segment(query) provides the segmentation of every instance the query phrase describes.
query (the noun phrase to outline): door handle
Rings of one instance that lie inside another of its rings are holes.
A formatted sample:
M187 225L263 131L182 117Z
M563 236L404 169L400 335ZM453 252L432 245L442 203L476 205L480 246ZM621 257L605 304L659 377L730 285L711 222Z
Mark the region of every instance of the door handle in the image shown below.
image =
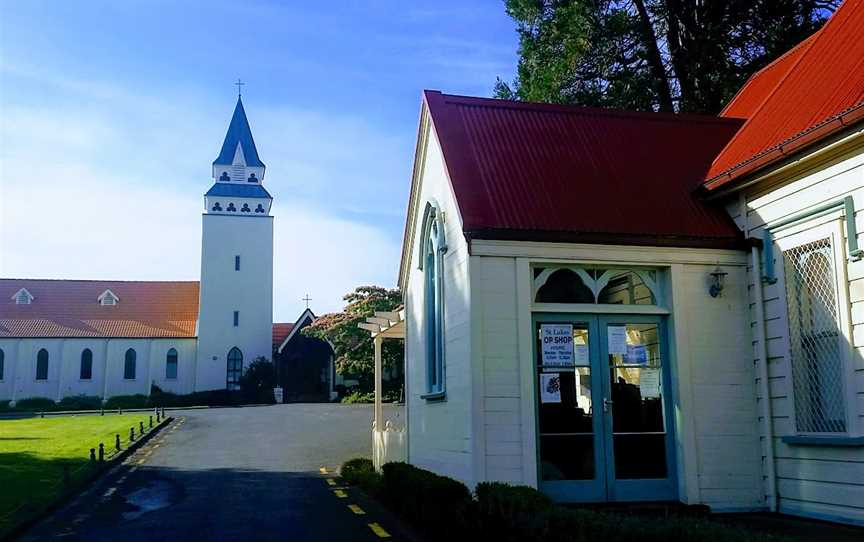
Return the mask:
M610 399L604 397L603 400L603 409L604 413L608 413L609 411L609 406L614 404L612 400L608 400Z

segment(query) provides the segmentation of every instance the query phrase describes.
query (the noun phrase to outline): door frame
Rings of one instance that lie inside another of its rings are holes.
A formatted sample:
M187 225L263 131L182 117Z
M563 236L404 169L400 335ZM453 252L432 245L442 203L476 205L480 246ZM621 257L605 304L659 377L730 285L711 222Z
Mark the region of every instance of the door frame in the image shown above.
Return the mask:
M669 347L669 318L665 315L654 315L622 313L591 313L545 312L531 312L531 333L532 337L531 358L535 444L535 459L537 487L556 502L615 502L670 501L678 499L678 481L674 417L674 391L672 386L673 354ZM603 397L609 392L608 344L603 339L606 335L604 326L610 323L658 323L662 359L661 374L662 378L667 470L667 479L634 479L616 480L614 476L614 463L611 426L611 416L607 416L599 405ZM592 390L592 409L601 415L592 417L592 427L595 433L594 444L595 478L591 480L542 481L540 453L540 406L538 369L540 358L537 339L538 325L543 323L584 323L589 327L589 341L597 341L599 348L589 348Z

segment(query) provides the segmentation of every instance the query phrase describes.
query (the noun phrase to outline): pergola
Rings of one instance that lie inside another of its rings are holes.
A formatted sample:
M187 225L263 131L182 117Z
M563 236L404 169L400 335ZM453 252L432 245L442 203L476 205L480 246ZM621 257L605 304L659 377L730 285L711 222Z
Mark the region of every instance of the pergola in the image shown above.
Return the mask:
M397 438L391 438L389 422L383 423L382 390L382 347L384 339L405 339L405 312L404 307L399 307L393 311L376 311L374 316L367 317L366 321L358 324L360 328L369 331L373 340L374 350L374 389L373 460L377 469L387 461L399 461L404 460L404 433L400 433Z

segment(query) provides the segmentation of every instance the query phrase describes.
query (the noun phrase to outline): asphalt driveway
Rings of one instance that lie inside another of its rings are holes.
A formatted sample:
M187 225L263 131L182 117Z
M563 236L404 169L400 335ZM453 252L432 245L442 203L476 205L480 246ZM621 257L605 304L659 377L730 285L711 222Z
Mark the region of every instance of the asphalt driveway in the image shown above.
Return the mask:
M172 413L178 420L137 452L120 469L102 479L88 493L25 533L22 540L160 540L277 540L284 541L381 540L368 523L378 523L396 538L402 538L391 517L350 490L343 499L326 480L335 468L351 457L371 455L371 407L367 405L294 404L265 407L176 411ZM365 515L358 515L347 504L360 504Z

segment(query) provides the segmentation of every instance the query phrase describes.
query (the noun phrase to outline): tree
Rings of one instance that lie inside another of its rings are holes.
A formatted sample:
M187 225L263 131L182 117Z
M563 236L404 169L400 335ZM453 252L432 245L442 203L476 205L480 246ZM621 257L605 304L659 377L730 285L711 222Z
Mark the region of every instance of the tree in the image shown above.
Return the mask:
M274 403L275 401L273 390L276 385L275 370L272 362L265 357L261 356L253 360L240 378L240 386L242 398L244 403Z
M401 305L401 292L397 289L389 289L378 286L360 286L342 298L347 302L343 312L322 315L313 323L303 329L302 333L308 336L328 340L334 348L336 369L339 374L357 375L362 392L371 390L374 373L374 349L372 340L369 332L358 327L359 323L363 322L377 311L391 311ZM401 341L387 340L382 345L382 363L385 368L391 368L402 364L403 352Z
M841 0L737 0L697 2L690 0L505 0L506 11L516 23L520 41L519 60L515 82L508 83L498 79L494 93L501 98L642 110L717 113L749 76L817 30L839 4Z

